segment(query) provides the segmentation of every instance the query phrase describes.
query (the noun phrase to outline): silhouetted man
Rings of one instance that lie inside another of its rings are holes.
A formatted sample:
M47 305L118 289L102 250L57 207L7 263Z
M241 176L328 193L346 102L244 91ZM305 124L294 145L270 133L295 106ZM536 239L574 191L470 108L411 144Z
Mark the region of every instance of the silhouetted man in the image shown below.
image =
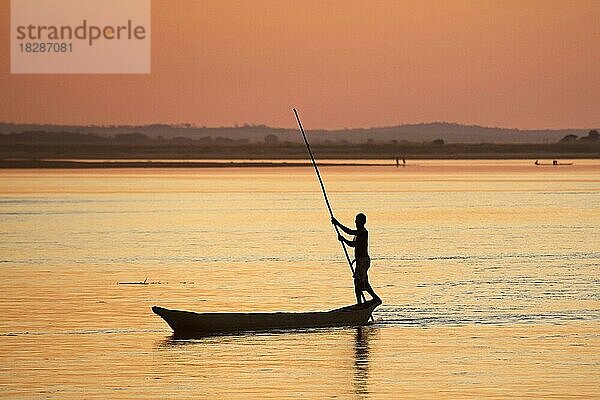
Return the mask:
M366 221L366 216L360 212L355 218L356 230L351 229L343 225L336 219L332 217L332 223L342 229L347 235L354 235L354 240L348 240L340 234L337 239L355 249L355 264L354 280L355 292L358 304L361 304L362 291L367 291L372 297L375 302L381 303L381 299L374 291L368 281L368 270L370 266L370 258L368 252L368 232L365 227Z

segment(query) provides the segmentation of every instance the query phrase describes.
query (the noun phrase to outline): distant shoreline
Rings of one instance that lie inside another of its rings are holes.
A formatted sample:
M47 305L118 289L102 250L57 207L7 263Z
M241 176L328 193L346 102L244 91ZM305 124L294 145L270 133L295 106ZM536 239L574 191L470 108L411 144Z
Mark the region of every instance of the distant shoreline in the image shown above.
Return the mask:
M135 160L104 159L100 160L89 159L73 160L54 160L50 159L44 160L14 159L0 160L0 169L82 169L159 168L254 168L309 167L313 165L309 162L296 159L276 160L231 160L227 159L211 160L149 160L145 159ZM412 158L408 160L406 165L402 165L402 158L398 167L410 167L413 161L427 160L527 160L532 162L536 159L547 163L539 166L549 165L550 160L556 159L562 162L566 160L589 159L599 159L589 155L578 155L574 157L540 157L509 154L502 155L496 154L489 154L482 157L475 157L471 154L463 157L430 157ZM374 167L396 167L395 159L385 160L374 160L368 163L366 158L359 159L355 162L351 159L346 160L336 159L334 163L332 159L322 159L318 161L319 166Z
M241 161L245 162L236 166L266 167L275 166L287 166L286 161L295 160L308 163L310 161L304 144L284 142L262 143L249 143L229 142L206 144L196 141L151 139L138 135L115 138L106 138L84 135L66 135L60 139L55 139L49 134L32 133L31 135L0 136L0 168L70 168L80 166L72 162L85 160L87 168L106 168L101 161L110 161L112 166L119 161L121 167L154 167L151 162L157 160L171 160L177 162L167 165L161 162L158 167L223 167L222 162ZM321 162L347 160L350 165L365 160L387 160L395 165L395 158L410 160L425 159L559 159L600 158L600 135L568 142L537 144L446 143L441 139L428 143L366 143L356 144L316 143L312 145L314 156Z
M134 161L120 161L116 160L106 161L64 161L42 160L0 160L0 169L96 169L119 168L245 168L294 167L308 167L313 165L309 162L294 162L292 163L283 161L279 162L244 162L223 160L221 161L151 161L146 160ZM393 166L391 162L387 164L363 163L335 163L319 162L319 166Z

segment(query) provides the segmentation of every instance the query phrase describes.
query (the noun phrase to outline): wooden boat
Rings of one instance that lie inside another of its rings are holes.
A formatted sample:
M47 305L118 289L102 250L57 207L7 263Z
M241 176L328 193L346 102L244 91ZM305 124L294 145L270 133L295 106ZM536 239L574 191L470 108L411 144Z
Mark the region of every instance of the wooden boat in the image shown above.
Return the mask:
M541 163L537 162L533 164L537 166L572 166L573 164L573 162L567 162L563 163L559 162L555 163Z
M168 309L156 306L152 307L153 312L163 318L172 329L175 335L181 337L190 337L224 333L230 333L248 331L282 330L289 329L346 326L355 326L367 324L374 309L382 303L372 300L360 305L354 305L328 311L307 312L241 313L199 313L187 311Z

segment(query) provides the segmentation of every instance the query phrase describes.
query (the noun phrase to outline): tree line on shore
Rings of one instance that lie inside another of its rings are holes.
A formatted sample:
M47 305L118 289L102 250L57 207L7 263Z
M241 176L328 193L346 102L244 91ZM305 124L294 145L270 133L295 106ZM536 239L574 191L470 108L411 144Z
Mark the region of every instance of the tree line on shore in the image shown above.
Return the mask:
M236 139L210 136L197 138L179 137L170 138L152 137L138 132L117 134L113 136L104 136L91 133L28 131L11 134L0 134L0 159L57 159L96 158L117 159L121 158L176 159L213 159L256 158L299 159L307 157L304 144L280 140L276 135L266 135L261 142L252 142L247 139ZM322 158L356 159L433 158L600 158L600 136L596 130L592 130L585 136L568 135L555 143L447 143L442 138L430 141L414 142L393 140L389 141L379 141L369 139L362 143L355 143L324 140L312 142L316 154Z
M55 145L59 146L72 145L112 145L121 146L125 145L158 146L188 145L197 146L239 146L256 145L279 146L293 146L299 144L294 142L280 140L279 136L272 134L265 135L262 141L252 141L246 138L234 138L218 136L206 136L195 138L181 136L169 138L165 138L161 136L153 137L139 132L125 133L120 133L110 136L101 135L94 133L82 133L65 131L59 132L49 132L41 130L33 130L14 133L4 134L0 131L0 143L7 145ZM438 146L447 144L443 138L419 142L403 140L378 140L374 138L367 139L362 143L353 143L343 140L335 140L314 138L312 142L325 145L353 146L362 145L425 146L431 145ZM600 141L600 136L597 130L590 130L587 135L579 137L573 134L568 134L557 142L563 144L570 144L584 142L596 143Z

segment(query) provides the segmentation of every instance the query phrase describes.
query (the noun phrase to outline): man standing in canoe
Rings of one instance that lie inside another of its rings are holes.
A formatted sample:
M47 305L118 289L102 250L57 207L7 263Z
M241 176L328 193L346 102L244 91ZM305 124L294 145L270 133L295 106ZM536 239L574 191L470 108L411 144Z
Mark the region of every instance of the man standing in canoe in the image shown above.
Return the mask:
M368 232L365 227L366 221L366 215L362 213L358 213L355 218L356 230L351 229L343 225L336 219L332 217L332 223L343 230L347 235L354 235L354 240L349 240L340 234L337 239L355 249L355 260L356 264L354 274L354 280L355 292L358 304L361 304L362 291L367 291L372 297L375 302L381 304L381 299L374 291L368 281L368 270L370 266L370 258L368 252Z

